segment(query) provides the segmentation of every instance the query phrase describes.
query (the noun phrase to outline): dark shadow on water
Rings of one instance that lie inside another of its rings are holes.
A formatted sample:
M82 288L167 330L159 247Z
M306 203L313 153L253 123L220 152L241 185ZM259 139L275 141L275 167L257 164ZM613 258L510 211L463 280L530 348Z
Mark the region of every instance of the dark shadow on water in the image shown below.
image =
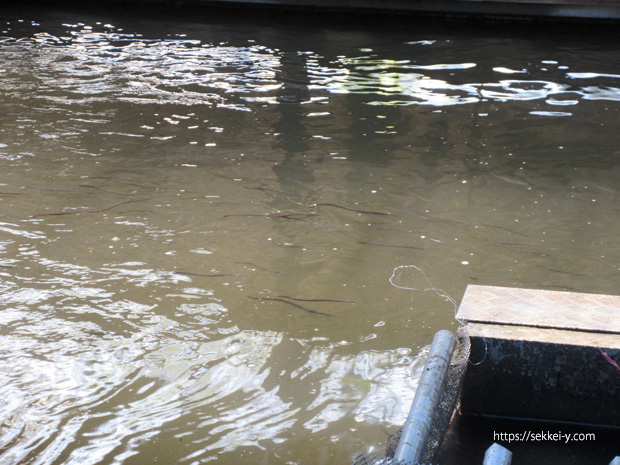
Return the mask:
M527 16L510 16L412 12L396 12L384 10L328 9L313 7L283 7L275 5L241 4L226 2L191 0L181 0L168 2L164 0L113 0L105 3L93 0L87 0L78 3L73 0L24 0L18 4L4 7L0 17L22 16L26 19L48 14L107 16L118 21L151 20L197 23L227 23L241 29L259 24L263 27L273 27L291 31L291 39L301 35L319 33L325 29L331 29L382 34L387 40L398 39L399 34L410 34L413 30L423 35L443 31L448 35L469 36L488 35L511 37L525 37L535 41L570 41L608 43L620 41L617 31L618 21L605 19L551 18Z

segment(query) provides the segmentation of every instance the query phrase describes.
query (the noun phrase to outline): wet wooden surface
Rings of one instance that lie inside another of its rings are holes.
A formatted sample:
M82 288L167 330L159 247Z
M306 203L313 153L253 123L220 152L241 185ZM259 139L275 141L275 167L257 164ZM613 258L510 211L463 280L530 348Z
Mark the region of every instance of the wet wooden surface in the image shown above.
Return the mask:
M577 330L620 334L620 296L514 288L469 285L457 313L457 319L475 322Z

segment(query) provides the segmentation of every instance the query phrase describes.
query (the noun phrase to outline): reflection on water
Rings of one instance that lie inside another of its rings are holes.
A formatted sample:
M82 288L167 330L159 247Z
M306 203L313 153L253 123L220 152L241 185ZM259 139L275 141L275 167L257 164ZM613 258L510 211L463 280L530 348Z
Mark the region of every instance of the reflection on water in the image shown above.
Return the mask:
M382 452L387 431L394 431L405 419L432 335L439 329L455 329L454 310L468 283L616 293L620 260L618 242L618 78L615 39L593 40L585 36L531 36L505 31L454 32L438 27L332 26L243 21L113 17L107 14L29 12L2 17L0 48L0 172L0 328L1 350L0 458L6 464L171 463L348 463L356 452Z

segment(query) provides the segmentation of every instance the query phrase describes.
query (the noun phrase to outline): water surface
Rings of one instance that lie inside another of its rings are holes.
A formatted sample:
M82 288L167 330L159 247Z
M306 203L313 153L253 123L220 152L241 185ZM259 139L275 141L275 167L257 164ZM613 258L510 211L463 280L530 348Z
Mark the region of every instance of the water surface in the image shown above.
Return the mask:
M343 464L359 452L382 453L388 433L396 430L406 417L433 333L441 329L457 330L453 312L468 283L616 294L619 272L620 185L618 40L611 35L562 29L545 32L384 19L374 24L280 17L243 18L202 14L192 18L158 14L29 10L4 14L0 19L0 332L0 457L5 464L200 464Z

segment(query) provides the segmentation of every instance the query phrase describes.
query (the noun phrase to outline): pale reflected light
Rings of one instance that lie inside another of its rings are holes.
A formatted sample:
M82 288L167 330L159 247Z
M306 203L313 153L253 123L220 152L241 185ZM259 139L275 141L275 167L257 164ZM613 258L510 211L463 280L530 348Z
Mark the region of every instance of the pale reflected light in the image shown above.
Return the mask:
M310 359L299 372L306 376L319 369L325 370L325 374L320 383L319 391L311 404L307 407L310 412L316 412L303 426L313 432L324 430L330 423L335 422L347 416L369 419L376 423L392 426L400 426L406 418L425 362L428 348L424 348L417 356L412 357L408 348L382 352L366 351L354 356L344 356L330 355L334 347L328 346L321 350L315 349L311 354Z

